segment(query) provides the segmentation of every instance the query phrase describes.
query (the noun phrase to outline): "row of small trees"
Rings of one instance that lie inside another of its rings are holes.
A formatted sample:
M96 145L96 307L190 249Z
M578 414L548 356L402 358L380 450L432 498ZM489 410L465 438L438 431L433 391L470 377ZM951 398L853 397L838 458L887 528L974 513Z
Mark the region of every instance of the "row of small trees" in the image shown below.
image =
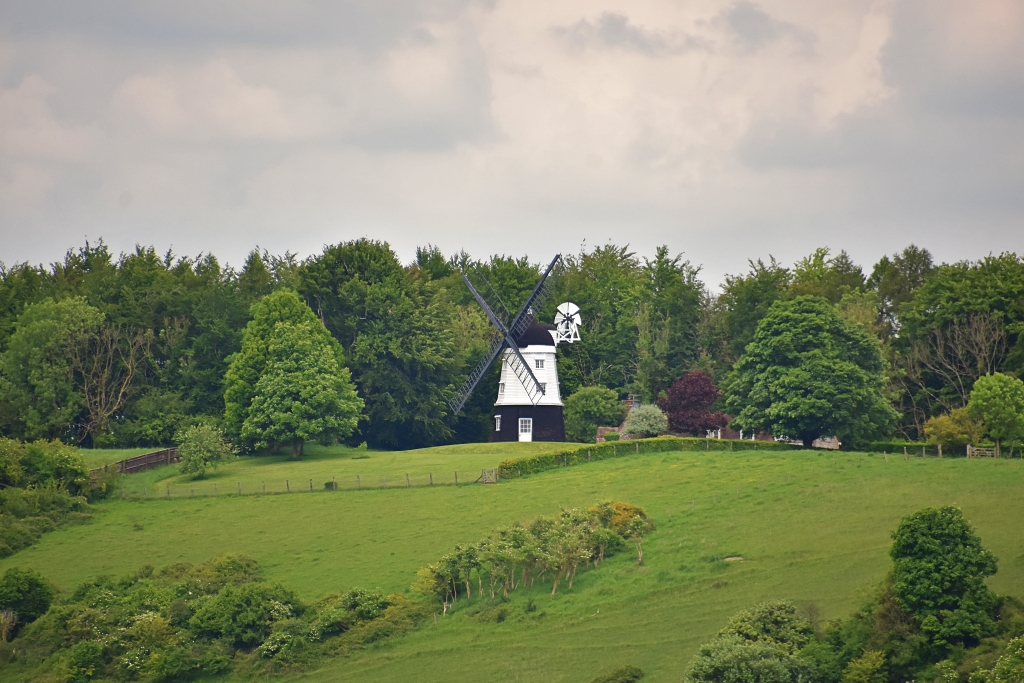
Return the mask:
M607 557L632 544L636 551L638 565L643 563L642 537L654 527L642 509L627 503L613 502L586 509L568 509L555 518L542 517L525 526L518 524L500 528L490 537L476 544L457 546L453 552L419 571L412 589L421 594L435 597L447 606L461 598L472 599L475 579L477 597L488 595L493 598L499 593L506 597L512 591L550 577L554 596L563 580L571 588L578 569L592 565L596 568Z

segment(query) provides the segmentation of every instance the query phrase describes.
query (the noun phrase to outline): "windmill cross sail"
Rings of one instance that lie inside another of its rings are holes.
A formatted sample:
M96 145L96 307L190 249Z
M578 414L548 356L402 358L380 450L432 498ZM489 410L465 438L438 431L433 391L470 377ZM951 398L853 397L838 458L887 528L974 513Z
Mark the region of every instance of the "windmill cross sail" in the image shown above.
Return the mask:
M453 415L457 415L496 358L507 349L512 352L506 355L506 362L525 388L532 403L536 405L544 395L544 389L522 356L516 341L534 321L533 308L540 307L550 294L553 278L549 279L561 259L560 254L554 257L532 292L510 324L506 324L508 312L500 298L488 282L486 287L491 299L505 316L503 321L488 302L473 285L465 273L461 276L473 296L497 330L488 351L470 373L466 380L449 402Z

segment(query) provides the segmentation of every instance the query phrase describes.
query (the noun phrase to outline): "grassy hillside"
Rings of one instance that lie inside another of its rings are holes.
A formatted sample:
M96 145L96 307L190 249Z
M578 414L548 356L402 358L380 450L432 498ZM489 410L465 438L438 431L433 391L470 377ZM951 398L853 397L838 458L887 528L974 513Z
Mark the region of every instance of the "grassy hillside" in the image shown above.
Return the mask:
M578 577L572 591L549 598L550 585L514 594L499 622L500 606L473 602L413 634L329 663L303 679L318 681L588 681L603 670L628 663L642 667L651 681L678 681L698 644L719 629L732 612L763 599L783 597L817 607L823 620L848 613L888 569L888 535L901 516L928 505L958 504L1000 561L1000 571L990 582L995 591L1024 598L1024 538L1016 521L1024 517L1024 464L1020 461L910 459L868 454L799 452L677 453L634 456L562 469L498 485L350 491L108 502L93 522L46 535L38 545L0 563L0 571L14 565L34 566L65 589L97 573L123 574L145 563L198 562L224 552L244 552L258 559L270 576L310 598L355 586L405 591L417 569L461 543L477 540L498 525L613 498L644 506L658 526L645 545L646 567L637 567L626 554ZM406 453L373 454L364 461L351 451L315 454L307 461L244 459L223 468L217 475L230 484L282 477L320 481L378 463L381 476L447 469L492 467L516 449L541 449L550 446L512 444L499 455L491 446L465 446ZM143 476L153 492L188 485L158 469ZM730 555L743 555L743 562L722 562Z

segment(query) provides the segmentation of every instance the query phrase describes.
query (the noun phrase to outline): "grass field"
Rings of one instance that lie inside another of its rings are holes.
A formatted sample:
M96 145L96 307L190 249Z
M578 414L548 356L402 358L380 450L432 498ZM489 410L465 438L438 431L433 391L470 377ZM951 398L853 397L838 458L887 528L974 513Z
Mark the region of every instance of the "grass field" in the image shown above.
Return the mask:
M698 644L717 631L734 611L767 598L789 598L802 605L816 604L824 620L849 613L888 570L889 533L902 516L928 505L958 504L1000 561L1000 571L989 581L994 590L1024 598L1024 461L909 459L891 456L793 451L778 453L751 452L673 453L632 456L556 470L495 486L471 486L208 497L106 501L93 522L47 534L38 545L0 562L0 571L15 565L36 567L65 590L98 573L123 574L147 562L158 566L181 560L197 562L225 552L247 553L260 561L267 573L308 599L355 586L405 592L416 571L460 543L478 540L496 526L610 499L629 501L645 508L658 526L645 543L646 566L639 567L625 554L579 576L572 590L549 598L550 585L512 594L505 621L497 623L495 604L472 602L414 633L326 663L321 670L300 676L307 681L558 681L586 683L603 670L627 664L639 665L653 682L679 680ZM319 452L298 463L279 458L240 459L217 471L226 488L279 478L322 481L363 471L392 477L443 468L476 471L518 451L539 452L550 444L510 445L497 451L494 445L461 446L402 453ZM153 493L189 485L168 468L134 476ZM743 562L722 562L729 555L743 555Z

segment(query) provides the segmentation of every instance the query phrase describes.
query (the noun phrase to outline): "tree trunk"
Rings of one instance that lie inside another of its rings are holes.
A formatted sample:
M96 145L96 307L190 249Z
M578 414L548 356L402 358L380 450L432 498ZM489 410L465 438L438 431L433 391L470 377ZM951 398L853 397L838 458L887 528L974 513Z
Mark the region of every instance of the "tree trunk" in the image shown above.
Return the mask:
M803 447L808 449L813 447L813 443L817 437L809 437L811 438L802 437L801 440L803 444Z

